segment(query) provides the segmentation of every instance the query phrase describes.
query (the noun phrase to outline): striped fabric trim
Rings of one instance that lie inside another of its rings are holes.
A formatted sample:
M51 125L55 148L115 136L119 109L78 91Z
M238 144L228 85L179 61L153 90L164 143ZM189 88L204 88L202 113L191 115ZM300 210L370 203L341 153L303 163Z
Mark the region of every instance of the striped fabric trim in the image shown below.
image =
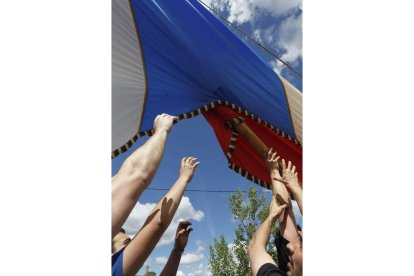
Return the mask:
M231 120L227 121L227 123L226 123L228 127L232 129L236 126L244 122L246 120L242 117L239 117L235 118Z
M178 115L178 120L187 119L192 118L201 114L207 111L215 108L220 105L223 105L231 108L249 117L254 121L261 124L265 125L281 137L289 140L293 142L300 147L302 147L301 143L296 139L291 137L284 132L265 121L256 115L251 113L246 110L227 101L223 100L217 100L189 112ZM145 136L151 136L153 132L153 128L149 130L139 132L135 135L125 144L112 152L112 159L116 157L120 154L126 152L140 137Z
M229 161L229 162L233 155L233 151L235 150L235 144L237 140L238 133L234 131L233 131L231 136L229 145L228 146L226 155Z
M244 177L253 182L267 189L272 189L269 187L271 187L269 183L262 180L256 176L255 176L251 174L247 171L233 163L232 163L230 159L232 158L235 148L238 135L237 131L233 131L231 136L226 155L228 159L228 167L230 168Z

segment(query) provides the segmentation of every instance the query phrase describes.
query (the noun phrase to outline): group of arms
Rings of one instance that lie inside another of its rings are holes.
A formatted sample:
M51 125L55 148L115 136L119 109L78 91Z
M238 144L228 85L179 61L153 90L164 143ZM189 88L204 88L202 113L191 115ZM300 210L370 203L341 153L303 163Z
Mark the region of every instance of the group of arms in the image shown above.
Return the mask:
M154 177L163 155L167 137L174 123L179 118L165 114L157 116L154 122L154 129L153 134L148 141L134 152L125 160L117 174L112 177L112 275L135 275L143 265L169 226L176 212L187 186L190 182L199 163L195 157L186 157L181 160L181 165L178 179L150 213L140 231L132 239L121 229L141 195L149 185ZM272 225L278 220L280 221L280 234L286 241L286 247L289 252L289 261L286 265L288 275L301 275L302 268L301 257L301 234L296 227L296 222L292 208L289 191L296 200L302 213L302 189L299 184L296 169L290 161L286 164L285 160L279 161L280 157L271 148L267 153L265 160L270 172L272 187L272 200L268 217L257 230L249 244L248 251L251 269L254 276L259 275L264 266L269 264L277 268L275 262L265 249L268 242ZM192 230L188 221L183 221L179 223L176 233L175 243L168 260L160 275L175 275L177 271L182 254L187 243L189 235Z
M143 265L169 226L176 212L187 186L190 182L199 163L195 157L186 157L182 159L178 178L168 191L150 213L140 231L131 239L121 227L127 219L144 190L148 187L155 175L163 155L167 136L171 129L173 124L178 118L165 114L157 116L154 122L154 129L153 134L146 143L136 150L125 160L117 174L112 177L112 275L135 275ZM194 229L190 228L191 223L187 221L181 221L177 228L174 246L167 262L160 275L176 275L181 256L188 241L189 234Z
M286 163L284 159L280 160L278 154L271 149L267 152L266 163L270 172L272 192L272 198L269 210L269 215L256 231L251 240L248 247L248 252L251 270L253 275L286 275L302 276L302 233L297 229L295 215L294 217L290 193L295 199L302 214L303 207L302 194L302 189L299 183L296 168L290 161ZM269 240L272 226L279 220L279 226L281 238L284 242L277 244L279 266L277 266L275 261L266 251L266 246ZM284 251L286 256L286 261L283 261Z

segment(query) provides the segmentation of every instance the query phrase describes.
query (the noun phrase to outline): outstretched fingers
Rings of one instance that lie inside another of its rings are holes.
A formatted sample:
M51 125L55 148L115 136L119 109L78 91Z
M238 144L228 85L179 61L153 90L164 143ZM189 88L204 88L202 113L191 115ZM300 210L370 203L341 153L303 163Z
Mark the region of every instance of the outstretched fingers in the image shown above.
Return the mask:
M279 163L278 162L280 158L280 156L277 156L274 161L275 163Z
M193 232L193 228L189 227L193 224L191 222L187 221L181 221L178 226L177 229L177 236L183 235L184 234L188 236L188 235L192 230Z
M277 152L274 152L271 157L271 162L275 162L277 157L278 157L277 154Z
M185 229L189 226L193 224L192 223L188 221L180 221L178 227L179 228Z
M284 159L282 159L282 169L285 170L286 170L286 163Z
M267 154L268 158L272 155L273 150L274 149L270 148Z

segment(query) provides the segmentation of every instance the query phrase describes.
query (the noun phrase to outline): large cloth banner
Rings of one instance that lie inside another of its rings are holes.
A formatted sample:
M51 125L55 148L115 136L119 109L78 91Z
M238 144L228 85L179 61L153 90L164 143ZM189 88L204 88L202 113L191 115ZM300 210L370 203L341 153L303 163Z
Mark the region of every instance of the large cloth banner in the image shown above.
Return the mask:
M230 167L261 186L269 188L269 179L265 175L265 168L256 164L262 162L252 155L248 162L237 161L250 152L249 147L241 138L231 140L234 130L225 126L227 121L221 117L220 108L231 109L235 117L243 117L245 123L257 133L268 147L272 143L280 148L274 148L285 159L292 160L301 171L302 143L302 94L286 80L276 74L257 54L196 0L182 0L178 1L164 0L113 0L112 5L112 158L128 150L137 139L144 135L151 135L153 120L158 114L165 113L178 116L181 120L203 114L213 128L226 156L230 144L235 147L233 156L229 160Z

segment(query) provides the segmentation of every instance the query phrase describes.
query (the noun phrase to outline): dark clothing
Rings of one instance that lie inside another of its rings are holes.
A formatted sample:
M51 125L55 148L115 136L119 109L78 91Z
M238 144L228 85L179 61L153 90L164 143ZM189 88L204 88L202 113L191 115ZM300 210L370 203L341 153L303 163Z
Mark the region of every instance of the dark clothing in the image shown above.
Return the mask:
M287 274L282 273L280 269L275 265L271 263L266 263L260 267L258 271L257 276L283 276Z
M123 255L125 247L113 255L112 256L112 276L123 276Z
M278 262L278 266L281 271L285 273L287 273L288 269L289 255L290 255L286 246L290 242L284 238L280 233L279 231L278 231L275 238L275 245L277 249Z

